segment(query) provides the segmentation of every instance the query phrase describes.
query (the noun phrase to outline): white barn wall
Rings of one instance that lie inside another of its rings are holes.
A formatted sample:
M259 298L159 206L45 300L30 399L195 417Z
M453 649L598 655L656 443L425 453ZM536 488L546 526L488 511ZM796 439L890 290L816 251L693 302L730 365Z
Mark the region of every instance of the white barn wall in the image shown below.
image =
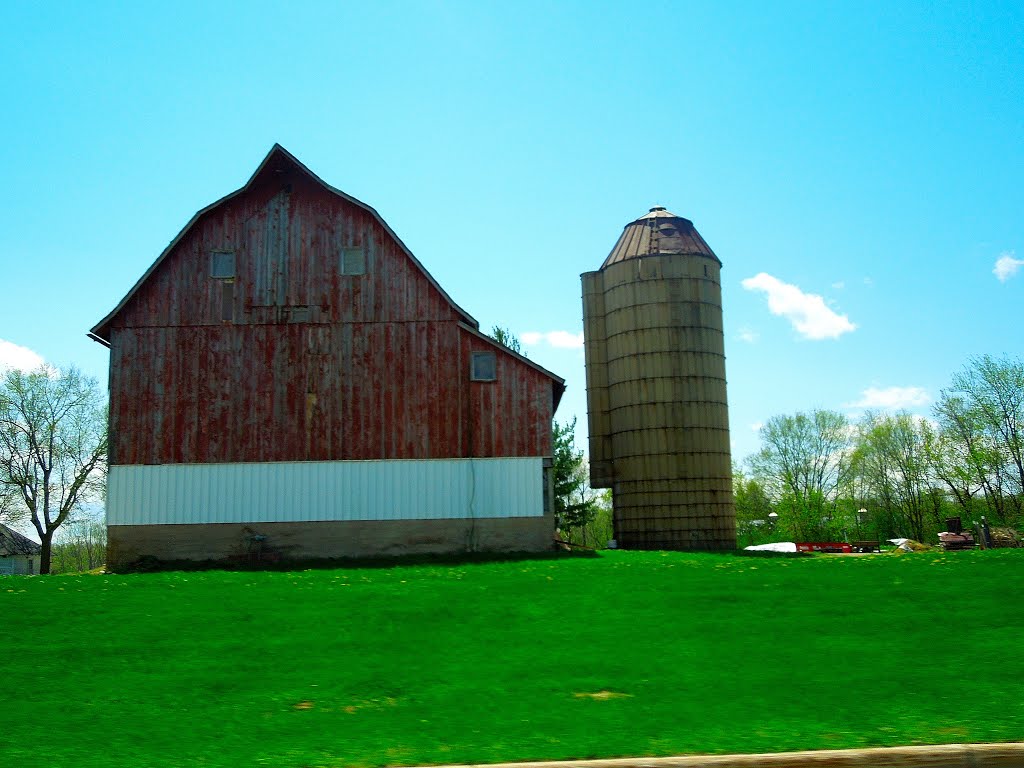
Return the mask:
M109 467L107 525L123 526L235 523L266 523L427 520L460 520L543 517L543 461L540 457L417 460L153 465L116 465Z

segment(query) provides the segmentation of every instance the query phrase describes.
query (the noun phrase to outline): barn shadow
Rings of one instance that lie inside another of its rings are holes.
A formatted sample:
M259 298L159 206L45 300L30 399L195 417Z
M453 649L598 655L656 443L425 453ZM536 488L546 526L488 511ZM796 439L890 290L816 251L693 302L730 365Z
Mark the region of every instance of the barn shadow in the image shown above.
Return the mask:
M387 569L435 565L452 566L467 566L500 563L516 563L542 561L589 559L601 557L597 551L575 548L569 551L523 552L485 552L403 555L357 558L332 558L268 561L256 561L246 558L198 561L190 560L162 560L152 557L145 557L107 572L122 574L179 571L189 572L218 571L240 572L255 571L287 572L292 571L350 569Z

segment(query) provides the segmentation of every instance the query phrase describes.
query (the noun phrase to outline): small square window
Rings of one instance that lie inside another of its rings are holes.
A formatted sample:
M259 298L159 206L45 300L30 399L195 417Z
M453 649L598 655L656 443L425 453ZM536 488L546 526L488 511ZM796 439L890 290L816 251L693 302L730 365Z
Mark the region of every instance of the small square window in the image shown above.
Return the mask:
M341 249L340 260L340 272L344 275L360 275L365 274L366 269L364 252L361 247L346 247Z
M496 355L492 352L473 352L471 363L471 381L492 381L496 380Z
M215 279L233 279L235 276L235 251L220 250L211 252L211 277Z

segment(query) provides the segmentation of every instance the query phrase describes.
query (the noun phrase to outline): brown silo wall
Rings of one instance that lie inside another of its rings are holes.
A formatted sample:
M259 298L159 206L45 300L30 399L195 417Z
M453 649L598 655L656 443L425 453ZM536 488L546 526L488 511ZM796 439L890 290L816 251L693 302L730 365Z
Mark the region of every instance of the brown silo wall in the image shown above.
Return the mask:
M612 488L613 473L608 395L607 350L605 324L604 282L602 271L582 274L585 346L588 416L588 436L591 486L597 488Z
M604 311L601 350L604 360L608 439L612 460L616 539L621 547L639 549L735 549L736 543L722 321L720 266L716 260L702 256L657 254L612 263L602 270ZM591 307L596 311L599 301L590 298ZM599 325L593 320L584 329Z

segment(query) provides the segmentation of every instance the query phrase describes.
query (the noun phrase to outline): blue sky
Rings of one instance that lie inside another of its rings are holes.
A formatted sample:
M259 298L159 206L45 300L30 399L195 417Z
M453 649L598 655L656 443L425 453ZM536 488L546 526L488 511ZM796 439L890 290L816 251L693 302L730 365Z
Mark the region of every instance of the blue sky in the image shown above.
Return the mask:
M972 353L1024 355L1020 323L1024 289L1024 8L1020 3L799 3L400 2L297 4L1 3L0 141L6 189L0 209L0 251L5 299L0 306L0 361L74 364L106 383L107 351L84 334L109 312L196 211L243 184L276 141L329 183L375 207L450 295L488 330L498 323L524 338L529 356L568 380L559 419L579 416L579 445L585 446L586 414L579 273L598 268L626 224L658 204L690 219L723 261L723 296L734 459L757 449L756 425L773 415L820 407L856 414L869 405L905 406L922 414Z

